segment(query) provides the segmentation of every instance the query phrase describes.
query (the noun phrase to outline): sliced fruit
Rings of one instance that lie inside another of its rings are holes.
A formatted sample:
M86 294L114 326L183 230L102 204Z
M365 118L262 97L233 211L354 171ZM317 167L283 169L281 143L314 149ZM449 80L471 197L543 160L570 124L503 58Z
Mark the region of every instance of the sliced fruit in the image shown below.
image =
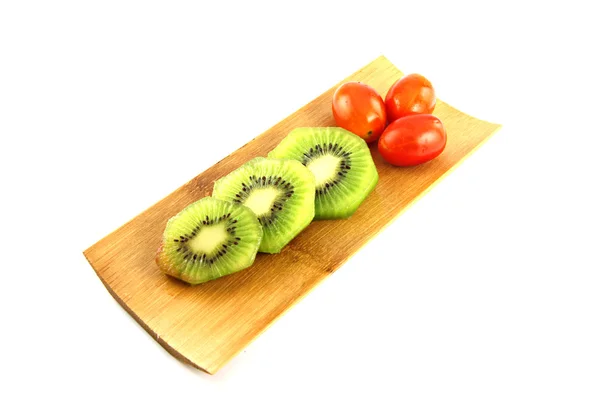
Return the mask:
M316 181L315 208L315 218L322 219L329 219L346 218L352 215L374 188L378 180L378 174L369 149L364 140L343 128L323 127L317 128L296 128L285 137L276 148L269 153L270 158L298 160L314 174Z
M254 262L262 237L262 229L253 212L247 207L218 199L206 197L188 206L168 221L163 236L163 240L156 257L156 263L163 272L191 284L197 284L221 277L247 268Z
M309 224L314 217L315 179L309 170L298 161L288 160L277 160L260 157L248 162L214 183L213 196L217 198L245 205L255 213L263 228L263 238L258 251L269 253L277 253Z

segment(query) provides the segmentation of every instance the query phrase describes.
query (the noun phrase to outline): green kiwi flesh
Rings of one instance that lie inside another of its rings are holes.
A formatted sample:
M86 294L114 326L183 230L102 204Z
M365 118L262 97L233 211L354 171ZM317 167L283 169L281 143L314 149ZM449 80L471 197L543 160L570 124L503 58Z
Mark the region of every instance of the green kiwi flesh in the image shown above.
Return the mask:
M168 221L163 236L163 240L156 257L156 263L163 272L191 284L197 284L218 278L247 268L254 262L262 237L262 227L251 210L244 206L210 197L206 197L188 206Z
M314 219L315 205L315 177L300 161L268 159L260 156L246 163L226 176L216 181L213 190L213 197L247 206L254 212L263 229L263 238L259 248L259 252L272 253L277 253L309 224Z
M379 177L369 149L365 141L359 137L344 129L332 127L318 127L314 128L297 128L293 130L268 154L269 158L298 160L315 175L316 192L315 197L315 219L336 219L350 217L376 186Z

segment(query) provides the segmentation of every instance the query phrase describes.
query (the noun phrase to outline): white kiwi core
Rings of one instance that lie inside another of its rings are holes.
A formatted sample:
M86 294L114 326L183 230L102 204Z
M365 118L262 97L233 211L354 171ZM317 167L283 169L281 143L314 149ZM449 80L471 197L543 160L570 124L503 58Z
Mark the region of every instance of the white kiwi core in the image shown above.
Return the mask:
M227 240L228 234L226 230L225 224L221 224L208 226L203 226L195 237L188 241L189 248L196 253L200 253L211 254Z
M307 164L307 168L312 172L315 177L315 182L317 187L323 186L326 182L334 180L336 176L340 162L341 162L340 158L330 154L326 154L311 161Z
M266 188L254 189L250 194L244 203L244 205L248 207L258 216L264 215L269 213L275 201L281 192L277 189L272 187L268 187Z

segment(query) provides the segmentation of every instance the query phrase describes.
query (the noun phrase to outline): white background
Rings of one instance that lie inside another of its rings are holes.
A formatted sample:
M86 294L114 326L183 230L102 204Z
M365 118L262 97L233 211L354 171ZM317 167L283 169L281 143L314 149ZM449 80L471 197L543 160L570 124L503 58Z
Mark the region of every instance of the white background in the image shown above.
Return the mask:
M33 398L320 398L493 399L598 399L600 395L600 304L598 110L598 13L581 1L515 2L355 2L234 2L121 1L4 1L0 3L0 217L2 252L0 398ZM186 366L169 355L114 302L82 255L84 249L382 53L406 73L419 72L431 79L439 97L467 113L505 125L492 139L213 377Z

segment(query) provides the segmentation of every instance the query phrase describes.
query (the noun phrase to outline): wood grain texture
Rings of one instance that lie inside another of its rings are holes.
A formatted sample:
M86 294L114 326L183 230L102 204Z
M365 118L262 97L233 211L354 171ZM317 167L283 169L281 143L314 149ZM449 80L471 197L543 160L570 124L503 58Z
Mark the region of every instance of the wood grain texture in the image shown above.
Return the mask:
M435 113L444 123L448 136L447 147L438 158L426 164L410 168L396 168L385 163L372 144L371 149L380 177L376 188L352 217L346 220L314 221L280 253L275 255L258 254L254 266L240 272L193 287L166 276L157 269L154 259L167 220L189 204L212 193L213 182L254 157L267 155L292 128L304 126L335 126L331 111L331 97L337 85L199 175L186 184L86 250L84 254L110 293L163 347L176 357L209 373L214 373L270 325L274 320L341 265L463 159L496 131L500 126L471 117L438 100ZM384 57L380 57L343 81L359 81L369 84L382 94L403 74ZM360 226L360 236L355 230Z

